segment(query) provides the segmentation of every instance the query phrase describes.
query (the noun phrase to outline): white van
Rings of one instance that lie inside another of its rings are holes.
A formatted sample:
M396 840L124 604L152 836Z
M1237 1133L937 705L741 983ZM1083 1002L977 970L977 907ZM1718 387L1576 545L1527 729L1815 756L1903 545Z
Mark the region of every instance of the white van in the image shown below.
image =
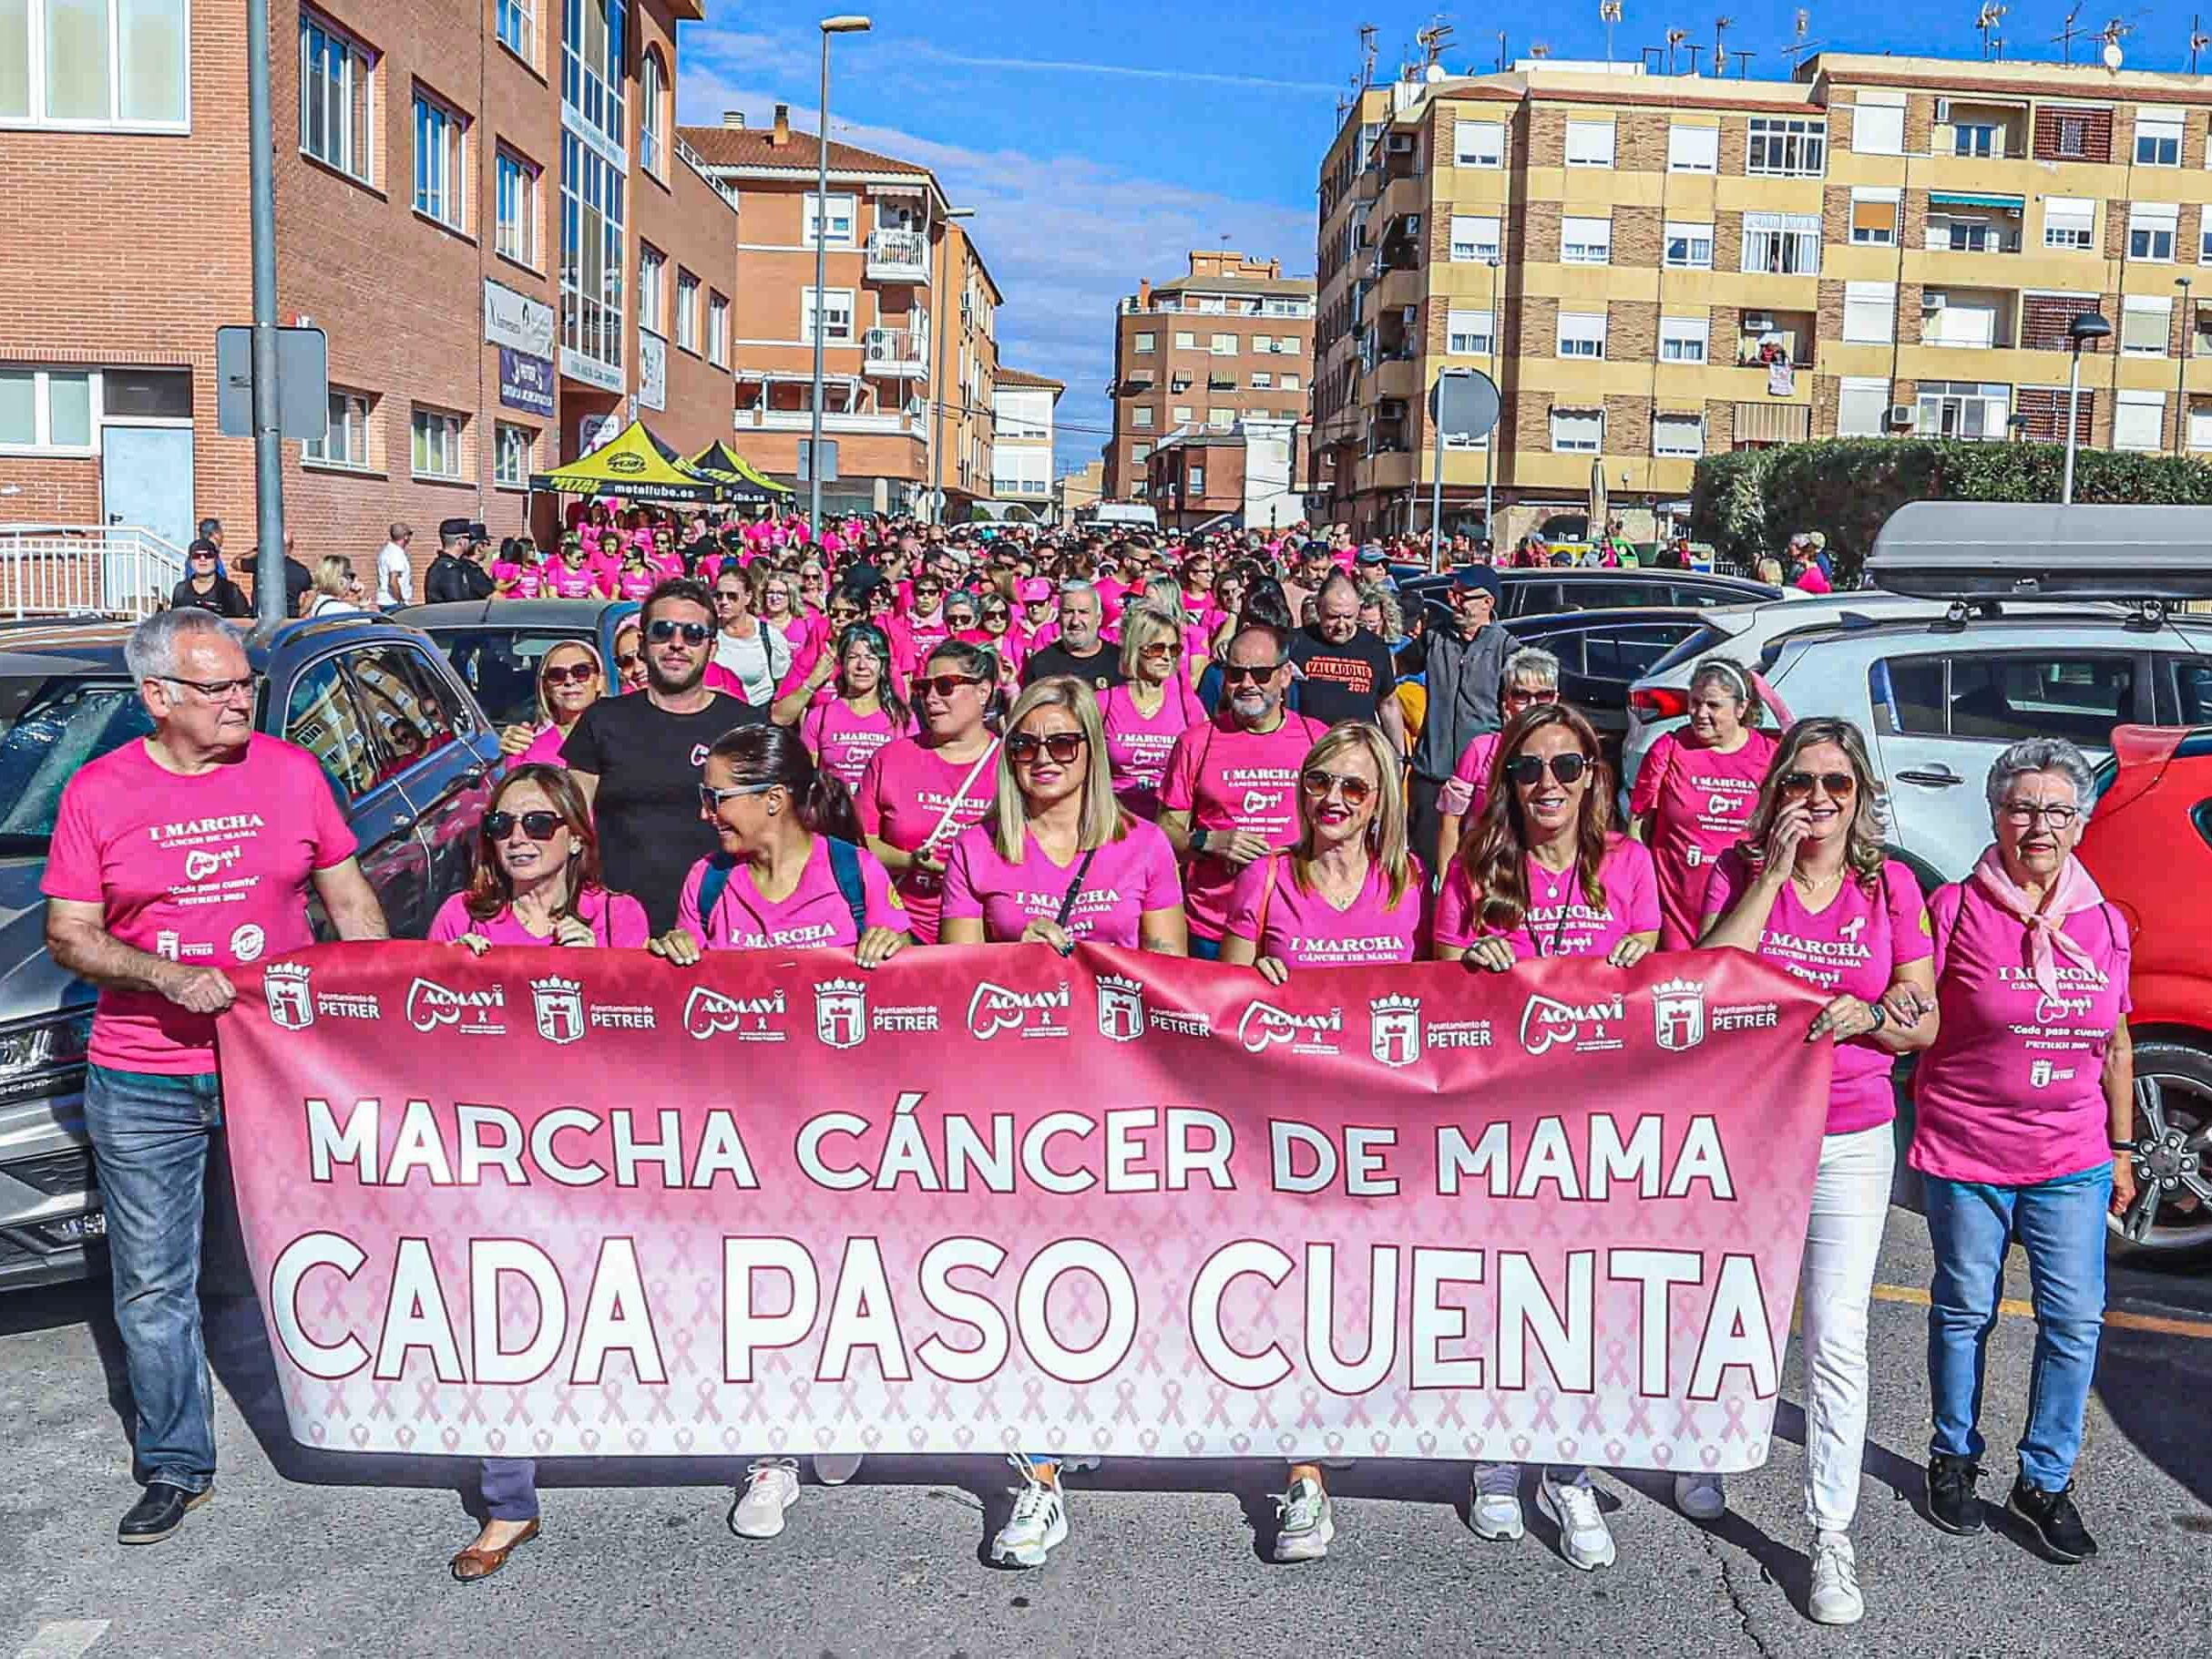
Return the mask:
M1078 509L1075 517L1078 528L1107 530L1142 530L1156 533L1161 529L1157 514L1152 506L1140 503L1103 501Z

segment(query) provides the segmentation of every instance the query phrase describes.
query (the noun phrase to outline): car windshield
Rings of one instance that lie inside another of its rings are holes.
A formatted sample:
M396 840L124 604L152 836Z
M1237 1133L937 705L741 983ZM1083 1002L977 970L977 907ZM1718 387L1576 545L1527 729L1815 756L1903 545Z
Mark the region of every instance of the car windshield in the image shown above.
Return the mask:
M1642 678L1661 678L1679 667L1691 663L1728 645L1735 636L1730 630L1712 624L1707 624L1697 629L1643 672Z
M66 676L0 675L0 854L43 853L50 841L60 795L68 779L84 765L152 729L136 689L125 681L102 681Z
M510 725L535 727L540 722L537 699L538 670L547 653L558 645L580 642L598 648L593 636L570 630L487 628L440 629L433 636L439 649L446 652L456 672L470 687L496 729Z

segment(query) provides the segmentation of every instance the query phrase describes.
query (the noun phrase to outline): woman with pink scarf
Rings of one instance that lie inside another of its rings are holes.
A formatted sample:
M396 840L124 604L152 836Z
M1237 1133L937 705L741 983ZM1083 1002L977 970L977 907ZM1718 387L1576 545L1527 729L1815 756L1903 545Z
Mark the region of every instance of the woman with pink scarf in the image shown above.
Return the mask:
M1909 1162L1922 1173L1933 1260L1928 1357L1934 1419L1927 1479L1928 1517L1945 1532L1978 1534L1986 1523L1975 1486L1984 1445L1978 1423L1988 1339L1996 1321L2009 1244L2016 1239L2027 1258L2037 1332L2017 1477L2005 1505L2051 1560L2074 1564L2097 1552L2070 1495L2098 1352L2104 1298L2105 1215L2127 1213L2135 1197L2133 1055L2126 1023L2131 945L2127 923L2074 854L2094 804L2094 775L2080 751L2064 740L2034 737L2011 745L1992 766L1986 790L1995 839L1966 880L1940 889L1930 904L1941 1026L1914 1079L1917 1121Z

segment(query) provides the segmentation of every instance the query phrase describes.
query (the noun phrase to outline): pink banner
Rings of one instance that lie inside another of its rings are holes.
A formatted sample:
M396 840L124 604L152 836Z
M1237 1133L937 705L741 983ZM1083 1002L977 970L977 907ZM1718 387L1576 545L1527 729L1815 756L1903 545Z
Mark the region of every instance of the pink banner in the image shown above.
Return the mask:
M1451 965L1306 973L1271 988L1253 971L1086 947L1066 961L1042 947L914 950L870 974L842 952L715 954L688 971L636 952L330 946L246 971L220 1037L236 1187L296 1438L333 1449L518 1455L1055 1450L1091 1455L1460 1457L1740 1471L1764 1461L1825 1110L1829 1049L1803 1039L1818 1000L1800 984L1732 951L1654 957L1633 970L1556 959L1492 977Z

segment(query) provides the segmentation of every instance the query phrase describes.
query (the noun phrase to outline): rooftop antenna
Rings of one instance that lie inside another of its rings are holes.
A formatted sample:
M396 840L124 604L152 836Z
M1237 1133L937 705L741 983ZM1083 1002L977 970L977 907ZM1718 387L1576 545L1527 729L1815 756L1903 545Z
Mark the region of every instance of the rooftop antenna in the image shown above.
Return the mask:
M1374 67L1378 54L1377 26L1371 24L1361 24L1358 28L1362 65L1360 75L1360 88L1363 92L1372 86Z
M1437 14L1426 27L1417 32L1415 38L1424 54L1424 69L1438 66L1445 49L1452 43L1454 28L1442 14Z
M1601 0L1600 10L1601 19L1605 24L1606 40L1606 59L1610 68L1614 61L1614 28L1623 19L1623 0Z
M2190 57L2189 71L2193 76L2197 72L2199 54L2208 46L2212 46L2212 36L2202 32L2200 15L2192 15L2192 31L2189 41Z
M1736 49L1732 53L1736 61L1736 72L1739 79L1746 79L1748 76L1747 66L1752 57L1756 55L1754 51L1746 49Z
M2053 37L2054 43L2062 45L2064 63L2070 66L2072 43L2076 38L2084 36L2086 32L2077 28L2076 24L2084 0L2075 0L2065 17L2060 36Z
M1726 73L1727 52L1725 43L1726 34L1733 25L1734 19L1725 15L1715 16L1715 33L1713 52L1714 71L1716 77L1723 77Z
M1794 77L1798 63L1809 49L1805 41L1809 28L1809 12L1804 8L1799 8L1794 13L1792 43L1782 51L1789 64L1791 72Z
M1532 59L1547 59L1551 55L1551 47L1546 43L1535 42L1531 45L1530 53Z
M1699 57L1705 48L1699 45L1685 42L1684 48L1690 60L1689 74L1694 77L1701 74Z
M1507 69L1509 62L1508 52L1508 32L1501 29L1497 32L1498 50L1497 71L1502 73Z
M1995 55L1992 51L1992 43L2001 47L2002 44L1996 34L2002 18L2010 9L1995 0L1983 0L1979 10L1975 26L1981 37L1982 55L1986 60Z
M2123 66L2124 55L2120 43L2125 36L2134 32L2134 25L2119 17L2114 17L2108 21L2101 34L2103 43L2100 52L2101 61L2109 71L2116 71Z
M1677 27L1667 30L1664 36L1667 54L1667 74L1671 77L1676 74L1676 62L1677 55L1688 40L1688 31Z

